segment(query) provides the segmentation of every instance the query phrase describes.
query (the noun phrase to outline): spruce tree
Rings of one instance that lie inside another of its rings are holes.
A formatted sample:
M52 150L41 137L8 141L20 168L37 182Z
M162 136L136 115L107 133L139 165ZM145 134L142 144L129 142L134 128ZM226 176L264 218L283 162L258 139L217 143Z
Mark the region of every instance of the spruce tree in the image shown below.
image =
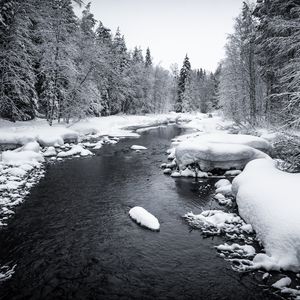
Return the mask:
M150 50L148 47L146 51L145 63L145 67L148 68L152 66L152 59L151 55Z
M188 55L186 55L184 60L183 65L180 71L178 82L177 91L177 99L175 107L175 111L178 112L178 113L183 111L183 106L184 94L186 90L186 88L189 82L190 78L191 69L191 65L189 60Z

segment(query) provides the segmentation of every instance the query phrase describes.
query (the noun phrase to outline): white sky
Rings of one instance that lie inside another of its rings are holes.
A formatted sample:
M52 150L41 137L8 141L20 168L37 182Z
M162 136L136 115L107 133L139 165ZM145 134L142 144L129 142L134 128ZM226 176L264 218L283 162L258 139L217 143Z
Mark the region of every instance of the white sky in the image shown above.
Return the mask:
M214 71L218 63L224 57L224 48L227 33L232 32L233 20L239 13L243 0L92 0L91 9L96 19L99 20L114 33L119 25L122 34L124 34L128 49L132 49L136 46L140 46L145 51L148 45L155 62L160 64L168 69L172 63L177 63L181 67L186 52L189 56L193 68L203 68L209 70ZM87 3L88 0L83 0Z

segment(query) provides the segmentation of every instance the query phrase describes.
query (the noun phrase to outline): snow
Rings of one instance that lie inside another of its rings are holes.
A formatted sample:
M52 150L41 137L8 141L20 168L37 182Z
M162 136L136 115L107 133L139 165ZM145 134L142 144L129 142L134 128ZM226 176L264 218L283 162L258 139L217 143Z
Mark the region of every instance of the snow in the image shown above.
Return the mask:
M56 156L57 153L56 152L55 147L51 146L45 149L47 150L44 152L43 151L43 156L45 157L49 157Z
M130 209L129 214L131 218L139 224L143 226L152 230L157 231L160 229L160 225L158 219L142 207L137 206Z
M230 245L226 243L218 246L216 246L216 248L217 250L223 252L228 252L232 254L238 255L244 257L252 257L254 256L256 252L254 247L250 245L240 245L236 243L234 243Z
M92 155L94 154L90 151L86 149L85 149L80 145L74 145L70 150L66 151L62 151L57 154L57 157L62 158L63 158L76 155L85 156Z
M206 210L201 213L196 215L191 212L183 216L188 222L190 226L200 229L205 232L209 232L210 234L233 233L239 233L241 225L245 225L245 223L240 217L233 213L229 213L219 210Z
M40 150L40 146L39 143L35 142L37 141L31 141L33 142L26 143L23 147L18 150L21 151L30 151L37 152L37 154Z
M132 145L131 148L133 150L147 150L147 148L143 146L139 145Z
M5 164L15 166L20 166L24 164L32 165L35 166L44 161L44 159L42 155L33 151L15 151L19 149L17 149L13 151L6 151L2 153L2 162Z
M220 187L216 189L216 193L219 193L225 196L232 195L232 186L230 183L229 185L221 186Z
M290 285L292 281L291 280L289 277L285 277L283 278L282 278L274 283L273 285L272 283L272 287L273 287L277 289L282 289Z
M186 166L195 163L197 163L202 171L211 171L217 168L227 170L232 168L243 169L248 162L254 159L261 158L268 158L268 155L260 151L248 146L235 144L211 143L203 142L196 139L193 139L184 141L177 146L175 152L176 160L180 169L182 169Z
M240 170L229 170L225 172L225 176L235 176L239 175L242 171Z
M255 268L263 268L267 270L282 270L300 271L300 213L299 190L300 174L293 174L284 172L277 169L275 161L268 159L258 159L250 162L241 174L234 179L232 189L238 205L239 213L246 222L251 224L263 246L266 253L259 253L254 257L253 262Z
M215 183L215 188L217 188L217 189L221 187L224 187L232 184L230 182L228 179L221 179Z

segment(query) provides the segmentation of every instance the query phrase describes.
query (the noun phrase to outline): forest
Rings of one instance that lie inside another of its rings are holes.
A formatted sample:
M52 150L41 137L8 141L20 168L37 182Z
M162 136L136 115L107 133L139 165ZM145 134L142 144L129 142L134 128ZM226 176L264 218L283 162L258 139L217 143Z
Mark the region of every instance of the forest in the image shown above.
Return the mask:
M258 0L256 4L244 2L240 15L236 18L233 33L228 35L225 58L221 61L216 71L212 72L201 69L193 69L187 54L180 69L175 63L168 71L159 65L154 65L150 50L137 47L131 50L127 49L125 38L119 29L114 33L95 18L90 10L90 4L85 5L81 16L77 17L74 12L74 5L83 5L81 1L61 0L41 1L1 0L0 5L0 99L0 116L11 121L32 119L36 117L46 118L51 126L54 119L68 122L70 118L83 118L89 116L106 116L120 113L133 114L158 113L171 111L182 112L200 111L206 113L220 108L224 115L238 123L246 123L254 126L270 124L286 127L300 127L300 9L298 0Z

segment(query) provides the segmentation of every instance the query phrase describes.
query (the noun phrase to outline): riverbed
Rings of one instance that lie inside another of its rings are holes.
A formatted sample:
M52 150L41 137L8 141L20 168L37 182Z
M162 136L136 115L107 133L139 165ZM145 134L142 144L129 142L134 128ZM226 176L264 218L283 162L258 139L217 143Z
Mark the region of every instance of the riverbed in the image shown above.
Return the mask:
M92 157L71 159L46 165L46 176L32 189L24 204L18 207L15 215L10 221L8 226L0 231L0 264L16 264L15 273L11 279L0 283L0 299L214 299L277 299L254 275L234 272L229 262L218 256L214 246L224 242L221 237L203 239L199 231L190 229L182 217L187 212L199 213L204 209L212 209L216 203L212 200L215 179L205 179L197 182L193 179L173 178L166 176L159 167L166 159L165 151L169 148L171 139L183 132L177 125L153 129L143 133L139 139L124 139L114 145L105 145ZM139 226L129 218L128 211L135 206L142 206L158 218L162 227L159 232L153 232ZM144 145L149 150L138 152L129 150L132 144Z

